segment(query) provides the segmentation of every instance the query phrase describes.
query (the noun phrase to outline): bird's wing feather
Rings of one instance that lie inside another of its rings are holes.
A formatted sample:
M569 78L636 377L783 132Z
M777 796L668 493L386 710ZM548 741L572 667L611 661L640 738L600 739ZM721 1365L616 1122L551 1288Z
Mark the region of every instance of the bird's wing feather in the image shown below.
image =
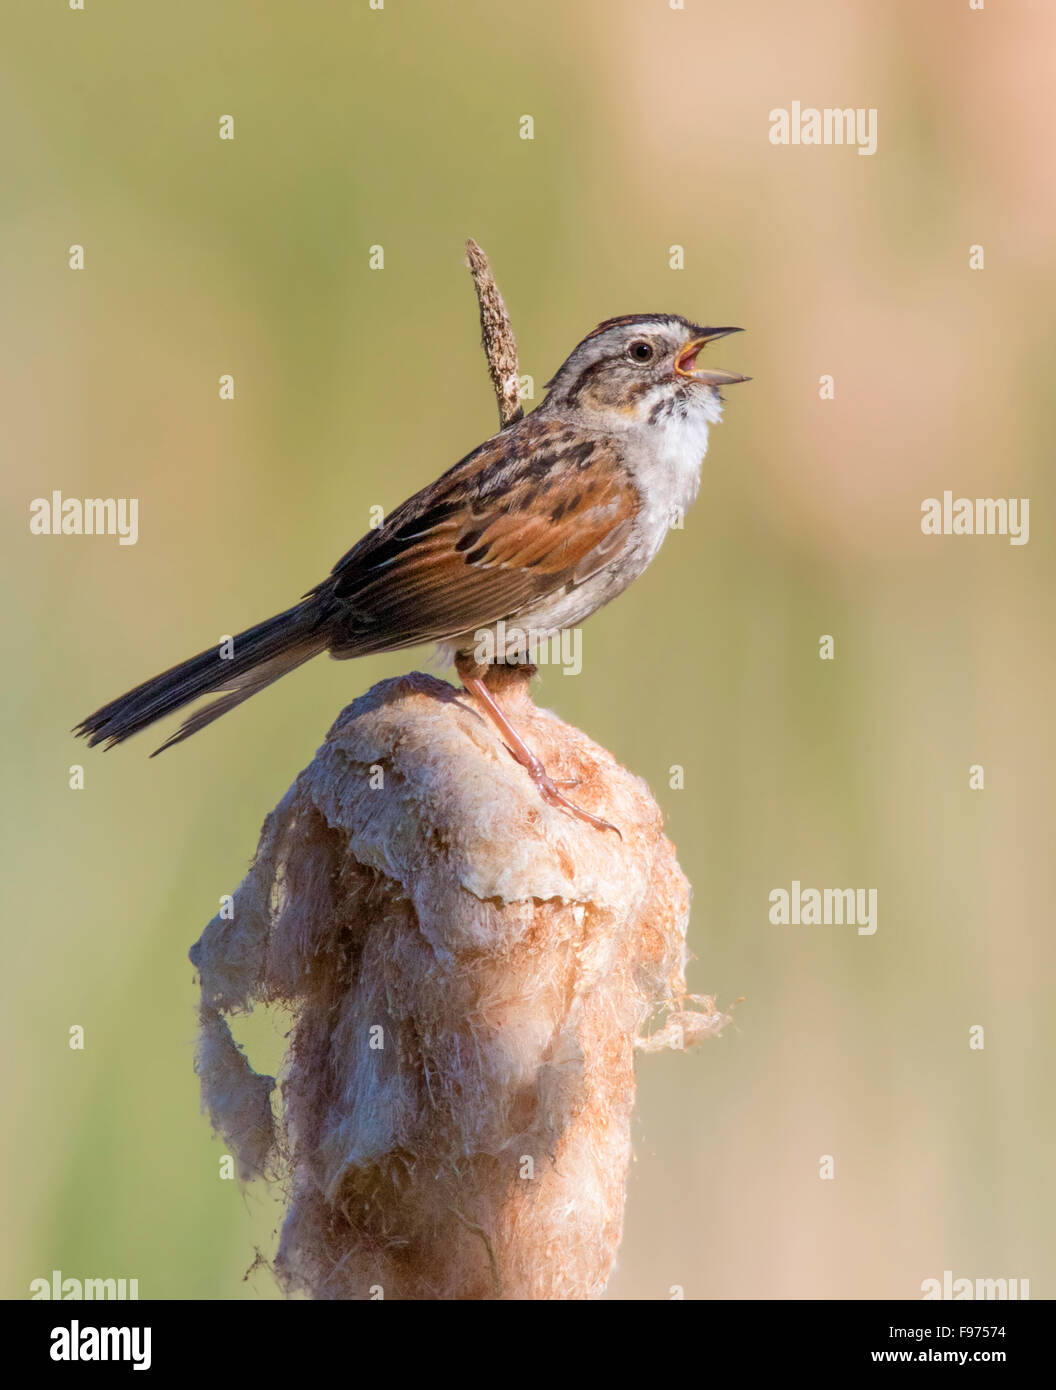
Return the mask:
M340 656L365 654L454 637L512 615L534 601L586 580L613 557L628 533L640 506L638 491L611 444L598 436L588 440L565 424L528 418L488 441L437 482L405 503L347 554L316 592L334 604L332 653Z

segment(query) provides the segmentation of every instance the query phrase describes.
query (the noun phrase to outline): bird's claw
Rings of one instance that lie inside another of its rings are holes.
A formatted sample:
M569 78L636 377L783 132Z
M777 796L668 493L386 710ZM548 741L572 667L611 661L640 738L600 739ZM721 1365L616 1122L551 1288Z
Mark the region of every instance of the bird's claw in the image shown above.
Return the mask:
M547 804L564 810L600 830L613 830L622 841L622 835L617 827L580 807L565 797L559 789L559 785L579 785L575 782L558 784L544 772L536 772L532 770L532 778L537 788Z

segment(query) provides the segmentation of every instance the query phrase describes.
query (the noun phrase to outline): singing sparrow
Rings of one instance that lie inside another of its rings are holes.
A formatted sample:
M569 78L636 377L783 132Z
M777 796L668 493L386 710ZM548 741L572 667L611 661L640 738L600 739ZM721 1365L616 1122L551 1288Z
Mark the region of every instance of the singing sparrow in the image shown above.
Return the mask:
M529 632L542 639L578 624L621 592L653 560L671 524L696 496L710 427L721 419L720 387L750 378L697 365L698 354L708 343L740 329L700 327L677 315L645 314L609 318L583 339L547 385L547 396L531 414L506 427L393 511L379 528L368 532L299 604L237 636L227 660L213 647L106 704L76 727L78 735L112 746L208 692L227 692L192 714L156 752L177 743L321 651L341 659L435 642L499 728L512 754L528 770L544 799L601 828L612 828L565 797L515 730L485 683L487 668L476 658L482 634L491 633L495 662L507 654L494 646L499 634Z

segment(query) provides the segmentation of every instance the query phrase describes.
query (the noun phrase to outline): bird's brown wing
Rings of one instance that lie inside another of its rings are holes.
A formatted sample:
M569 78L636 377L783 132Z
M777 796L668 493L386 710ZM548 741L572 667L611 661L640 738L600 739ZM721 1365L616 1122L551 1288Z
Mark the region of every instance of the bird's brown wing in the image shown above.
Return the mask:
M316 592L331 611L332 655L354 656L450 638L511 616L534 601L584 581L614 557L627 535L641 504L636 486L609 442L600 437L587 439L566 425L529 417L481 446L436 483L410 499L347 554Z

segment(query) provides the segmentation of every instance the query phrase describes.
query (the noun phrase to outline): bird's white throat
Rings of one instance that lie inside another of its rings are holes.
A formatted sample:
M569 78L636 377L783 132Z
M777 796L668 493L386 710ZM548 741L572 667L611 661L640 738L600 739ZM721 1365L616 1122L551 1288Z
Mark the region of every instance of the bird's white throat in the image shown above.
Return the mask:
M624 460L636 478L642 505L636 526L641 547L642 569L655 555L671 526L682 527L684 515L698 494L703 461L707 451L710 426L721 419L722 405L717 392L702 392L690 402L682 402L684 409L674 409L653 423L637 422L625 436Z
M685 413L675 412L651 427L652 447L657 463L653 476L672 512L684 511L695 498L699 487L702 464L708 447L710 425L720 422L722 415L722 404L717 392L701 392L702 399L693 401Z

